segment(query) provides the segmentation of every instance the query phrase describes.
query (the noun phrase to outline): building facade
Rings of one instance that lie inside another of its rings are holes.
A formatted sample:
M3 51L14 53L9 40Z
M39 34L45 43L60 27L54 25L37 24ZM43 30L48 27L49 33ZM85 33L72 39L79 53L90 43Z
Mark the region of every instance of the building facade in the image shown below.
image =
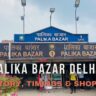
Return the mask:
M91 62L95 63L96 55L96 44L94 43L89 43L88 36L88 34L73 34L71 33L55 27L52 26L47 28L39 30L39 31L28 34L15 34L14 37L14 42L2 43L0 45L0 60L4 60L7 63L9 72L11 69L10 69L11 64L14 64L19 63L20 65L20 70L22 70L22 64L25 63L28 67L28 74L19 74L16 76L19 76L23 78L23 81L22 81L24 84L24 81L29 79L32 80L37 80L38 76L39 75L41 75L41 78L45 79L46 75L49 79L50 77L50 81L59 81L66 82L64 81L68 80L69 72L69 65L70 63L74 63L75 65L78 63L84 63L87 65ZM38 66L38 71L41 63L44 67L46 71L46 67L47 69L46 63L51 63L50 71L51 70L52 72L52 69L55 63L59 69L59 65L60 63L64 63L66 67L66 73L64 74L51 74L47 76L48 75L46 74L32 74L31 71L32 63L36 63ZM13 72L13 74L9 73L12 75L15 75ZM96 79L95 76L94 74L94 78ZM90 78L92 76L91 74ZM89 76L88 74L87 76Z

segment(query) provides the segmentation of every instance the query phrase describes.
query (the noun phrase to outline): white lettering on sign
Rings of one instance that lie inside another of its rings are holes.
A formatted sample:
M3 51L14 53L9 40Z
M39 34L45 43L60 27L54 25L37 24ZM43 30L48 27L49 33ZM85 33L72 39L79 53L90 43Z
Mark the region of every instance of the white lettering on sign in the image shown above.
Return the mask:
M41 42L45 41L47 42L50 41L68 41L68 37L35 37L35 41L43 41Z
M40 32L42 33L37 33L37 36L52 36L52 34L50 33Z
M39 37L42 36L62 36L62 37L66 36L66 33L59 33L61 32L55 33L50 33L43 32L35 34Z

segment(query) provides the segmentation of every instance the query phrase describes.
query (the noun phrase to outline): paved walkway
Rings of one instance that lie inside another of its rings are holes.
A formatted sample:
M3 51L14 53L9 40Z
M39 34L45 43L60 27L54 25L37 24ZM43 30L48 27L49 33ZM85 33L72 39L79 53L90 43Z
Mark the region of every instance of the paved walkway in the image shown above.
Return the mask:
M49 92L49 93L46 91L41 92L37 90L27 90L29 89L26 90L22 89L24 90L20 90L18 93L18 96L96 96L96 88L95 90L91 89L93 90L77 90L77 92L73 94L70 94L70 90L68 89L54 89Z

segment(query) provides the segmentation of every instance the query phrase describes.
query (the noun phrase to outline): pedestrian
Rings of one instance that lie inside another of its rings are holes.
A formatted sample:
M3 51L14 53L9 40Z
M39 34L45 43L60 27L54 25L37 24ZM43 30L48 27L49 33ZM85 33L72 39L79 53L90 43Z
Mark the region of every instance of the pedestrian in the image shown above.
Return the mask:
M79 73L78 76L79 82L83 82L84 80L84 74L82 70L81 71L80 75ZM84 87L83 86L79 86L80 89L84 89Z
M42 78L41 74L38 74L38 79L39 85L42 80ZM43 89L43 87L41 86L39 86L39 90L42 91Z
M52 86L50 84L45 86L44 87L47 93L50 93L50 91L52 88ZM47 81L51 82L51 79L50 74L45 74L45 82L49 82Z
M77 74L75 73L71 73L70 76L70 80L71 86L70 84L71 94L74 92L75 94L76 90L76 85L75 87L74 82L78 80Z

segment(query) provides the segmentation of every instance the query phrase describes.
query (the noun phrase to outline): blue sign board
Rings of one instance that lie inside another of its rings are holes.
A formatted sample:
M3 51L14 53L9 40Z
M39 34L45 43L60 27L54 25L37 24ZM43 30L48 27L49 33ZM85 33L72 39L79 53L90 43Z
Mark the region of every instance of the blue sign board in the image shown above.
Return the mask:
M43 29L39 31L29 34L15 34L14 37L14 42L88 42L88 34L73 34L62 30L54 27L50 27Z

